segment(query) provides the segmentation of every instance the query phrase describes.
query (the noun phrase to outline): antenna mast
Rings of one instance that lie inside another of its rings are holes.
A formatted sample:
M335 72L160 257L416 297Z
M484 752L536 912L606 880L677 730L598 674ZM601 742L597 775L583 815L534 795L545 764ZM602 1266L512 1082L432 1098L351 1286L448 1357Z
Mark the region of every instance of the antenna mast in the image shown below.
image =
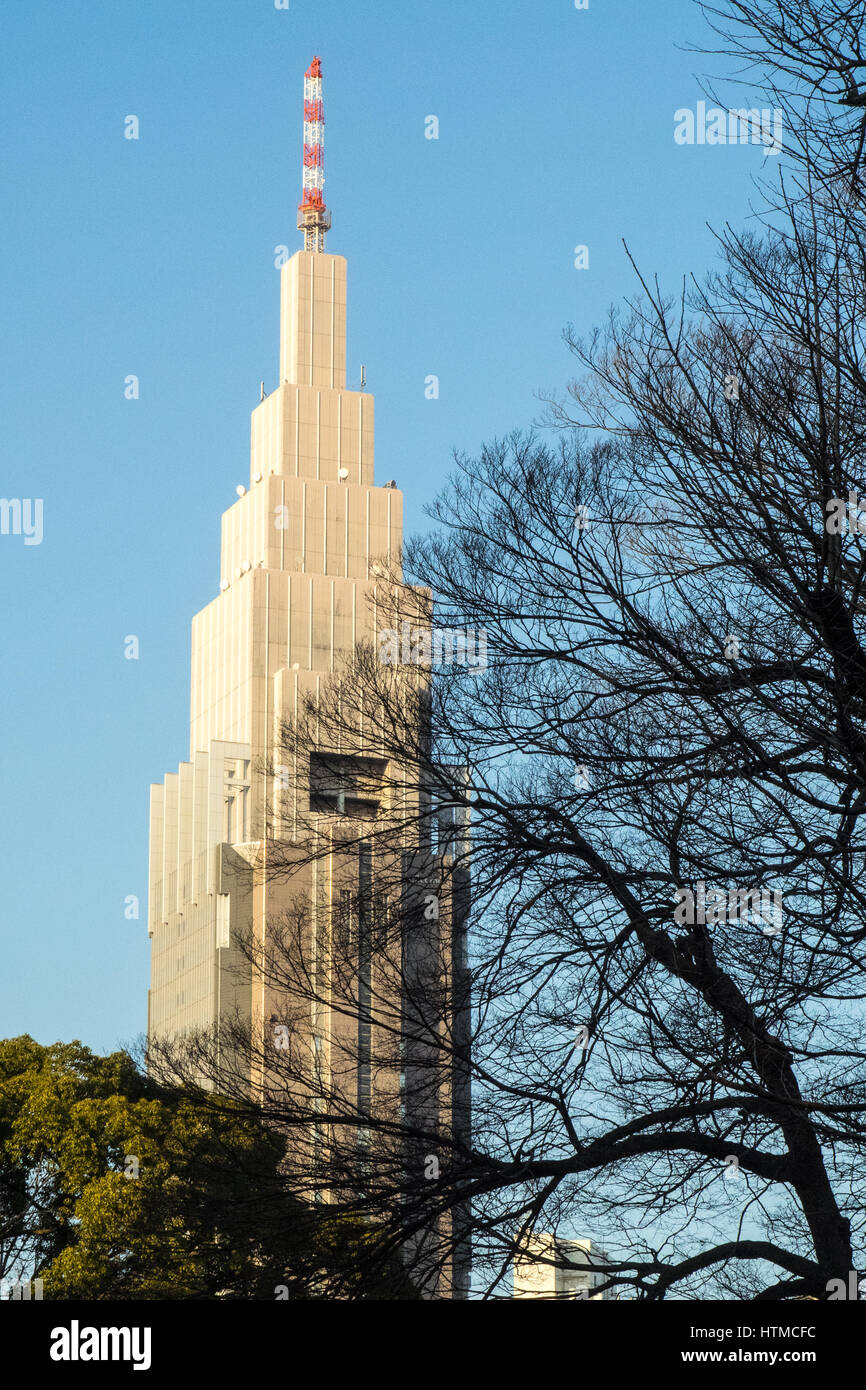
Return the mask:
M331 217L325 205L323 196L324 174L324 112L323 108L321 62L320 57L314 57L304 79L303 170L302 200L298 208L297 228L304 231L304 250L324 253L326 232L331 227Z

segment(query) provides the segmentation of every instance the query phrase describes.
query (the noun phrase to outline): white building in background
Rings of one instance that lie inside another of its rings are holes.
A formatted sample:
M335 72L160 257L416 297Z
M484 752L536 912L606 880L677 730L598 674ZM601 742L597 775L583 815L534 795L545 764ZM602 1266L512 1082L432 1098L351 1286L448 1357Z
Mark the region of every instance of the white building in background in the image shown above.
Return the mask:
M513 1297L520 1298L604 1300L610 1298L610 1293L594 1292L606 1277L599 1267L608 1263L606 1254L589 1240L572 1240L557 1238L553 1233L539 1233L529 1238L527 1254L514 1260L514 1282Z

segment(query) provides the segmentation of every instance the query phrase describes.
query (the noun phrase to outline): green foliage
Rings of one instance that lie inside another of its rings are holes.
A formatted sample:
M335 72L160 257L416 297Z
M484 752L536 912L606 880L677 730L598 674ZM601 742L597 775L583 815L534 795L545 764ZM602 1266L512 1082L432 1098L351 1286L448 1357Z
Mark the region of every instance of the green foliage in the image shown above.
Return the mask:
M42 1276L45 1299L137 1299L276 1298L339 1298L414 1297L401 1272L364 1280L365 1255L375 1243L375 1236L359 1222L327 1220L327 1207L308 1207L284 1192L280 1174L283 1146L279 1138L231 1104L212 1097L206 1105L153 1083L124 1051L101 1058L77 1042L43 1047L27 1036L0 1041L0 1278Z

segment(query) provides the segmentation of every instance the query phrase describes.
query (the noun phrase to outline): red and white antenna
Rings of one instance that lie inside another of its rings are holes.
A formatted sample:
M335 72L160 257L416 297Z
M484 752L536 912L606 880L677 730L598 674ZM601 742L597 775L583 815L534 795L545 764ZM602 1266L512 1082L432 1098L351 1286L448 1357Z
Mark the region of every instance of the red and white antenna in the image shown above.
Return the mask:
M324 202L324 115L322 89L321 59L315 56L304 77L303 172L302 200L298 208L297 228L304 231L304 250L323 253L325 247L325 235L331 224L331 218Z

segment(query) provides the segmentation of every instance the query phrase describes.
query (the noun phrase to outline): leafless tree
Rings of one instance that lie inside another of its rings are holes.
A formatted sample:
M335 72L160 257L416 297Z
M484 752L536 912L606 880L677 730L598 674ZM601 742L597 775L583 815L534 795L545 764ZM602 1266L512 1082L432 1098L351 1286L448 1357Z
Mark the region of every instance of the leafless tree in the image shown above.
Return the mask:
M787 153L814 184L816 177L839 196L852 193L862 200L864 148L866 137L866 55L863 48L864 0L699 0L699 6L721 44L713 51L739 59L739 82L747 90L756 90L784 115Z

